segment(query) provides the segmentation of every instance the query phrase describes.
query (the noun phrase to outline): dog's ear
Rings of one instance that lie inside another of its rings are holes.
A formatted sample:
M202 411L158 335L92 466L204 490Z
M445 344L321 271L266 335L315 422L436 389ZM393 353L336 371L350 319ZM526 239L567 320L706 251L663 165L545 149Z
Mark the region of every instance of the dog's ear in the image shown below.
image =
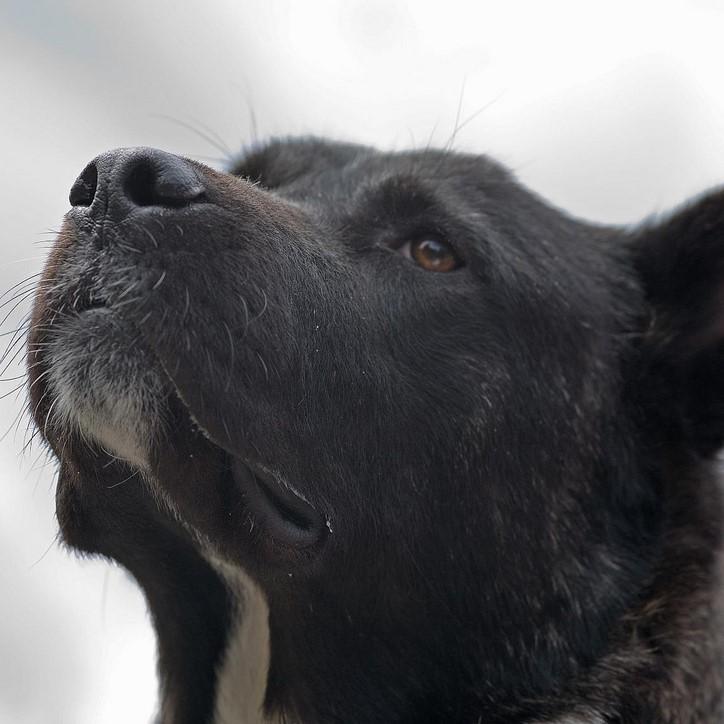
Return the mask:
M646 385L647 406L654 408L656 421L667 442L684 439L687 446L704 455L712 455L724 444L724 189L705 196L655 225L648 225L637 232L633 247L636 270L643 284L647 310L643 343L646 377L654 383Z

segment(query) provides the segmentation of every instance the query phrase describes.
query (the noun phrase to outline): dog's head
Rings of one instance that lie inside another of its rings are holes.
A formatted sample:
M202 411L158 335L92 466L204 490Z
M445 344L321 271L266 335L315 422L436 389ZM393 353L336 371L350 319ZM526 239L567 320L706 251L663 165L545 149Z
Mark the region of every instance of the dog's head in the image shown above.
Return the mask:
M71 546L115 557L136 575L149 598L160 636L175 616L203 629L212 669L227 638L228 599L208 560L243 571L259 586L268 605L271 655L266 704L314 721L456 720L486 707L523 711L602 654L614 622L637 600L650 577L661 538L662 494L670 469L690 468L716 451L724 433L721 299L723 197L713 195L662 224L627 232L572 221L520 186L507 171L484 157L426 150L389 154L358 146L303 140L273 143L248 155L228 174L152 149L125 149L100 156L87 166L71 190L71 209L45 270L34 313L29 350L32 407L37 424L59 459L58 514L64 536Z

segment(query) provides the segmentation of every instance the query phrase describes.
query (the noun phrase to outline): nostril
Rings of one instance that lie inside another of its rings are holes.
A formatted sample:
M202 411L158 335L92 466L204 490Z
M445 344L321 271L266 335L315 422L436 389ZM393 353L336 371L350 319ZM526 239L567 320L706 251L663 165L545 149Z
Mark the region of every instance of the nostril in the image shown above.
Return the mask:
M72 186L69 195L69 201L72 206L91 206L96 193L98 182L98 172L95 163L90 163L81 173Z
M156 189L156 175L148 162L144 160L136 165L130 173L127 178L124 185L124 190L127 197L135 204L141 206L146 206L155 205L157 196Z
M181 208L196 202L206 202L207 198L203 172L191 162L181 157L152 148L121 148L102 154L91 161L84 169L71 188L69 198L76 212L95 222L103 218L118 222L140 207L150 207L157 210L162 209Z
M204 189L192 167L182 159L168 154L160 154L147 157L138 158L126 177L123 187L126 197L137 206L157 206L174 208L205 200Z

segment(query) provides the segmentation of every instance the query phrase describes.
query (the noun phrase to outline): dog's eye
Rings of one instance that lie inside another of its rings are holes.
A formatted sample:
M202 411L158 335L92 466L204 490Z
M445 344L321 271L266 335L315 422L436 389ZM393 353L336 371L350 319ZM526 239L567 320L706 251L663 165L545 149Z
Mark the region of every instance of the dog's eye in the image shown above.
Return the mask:
M397 249L401 254L409 258L421 267L428 271L441 272L449 272L461 266L462 262L455 253L450 245L442 241L431 238L425 238L406 242Z

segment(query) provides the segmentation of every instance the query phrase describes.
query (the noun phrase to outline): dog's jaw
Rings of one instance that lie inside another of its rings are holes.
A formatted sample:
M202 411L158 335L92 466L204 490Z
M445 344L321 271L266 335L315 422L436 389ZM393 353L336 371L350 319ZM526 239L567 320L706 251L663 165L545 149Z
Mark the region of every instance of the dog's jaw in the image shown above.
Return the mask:
M165 431L165 414L170 384L159 365L131 327L121 322L109 308L99 308L69 316L58 323L47 343L47 391L53 401L47 424L64 431L74 430L83 438L144 473L150 473L151 446ZM259 588L239 569L206 552L204 556L225 582L235 602L235 617L217 673L216 701L213 708L215 724L242 721L251 724L273 724L278 720L265 716L263 709L270 655L267 604ZM171 711L162 715L173 720L175 714Z
M162 367L131 325L122 321L110 308L100 307L67 315L54 323L52 333L47 336L44 356L47 366L46 391L51 402L46 427L65 433L73 430L78 436L147 475L151 474L152 447L167 433L168 400L172 386ZM201 553L224 581L234 601L235 615L216 675L216 695L213 710L214 724L242 721L251 724L276 724L278 718L264 714L264 705L270 656L268 609L263 593L242 570L223 561L207 550ZM162 712L162 721L173 721L176 713L170 710Z
M98 444L110 454L144 471L148 470L151 444L164 430L164 402L168 394L168 384L153 357L130 327L119 320L109 309L101 308L86 311L58 322L56 329L48 341L48 391L53 401L46 425L63 430L75 430L84 438Z

